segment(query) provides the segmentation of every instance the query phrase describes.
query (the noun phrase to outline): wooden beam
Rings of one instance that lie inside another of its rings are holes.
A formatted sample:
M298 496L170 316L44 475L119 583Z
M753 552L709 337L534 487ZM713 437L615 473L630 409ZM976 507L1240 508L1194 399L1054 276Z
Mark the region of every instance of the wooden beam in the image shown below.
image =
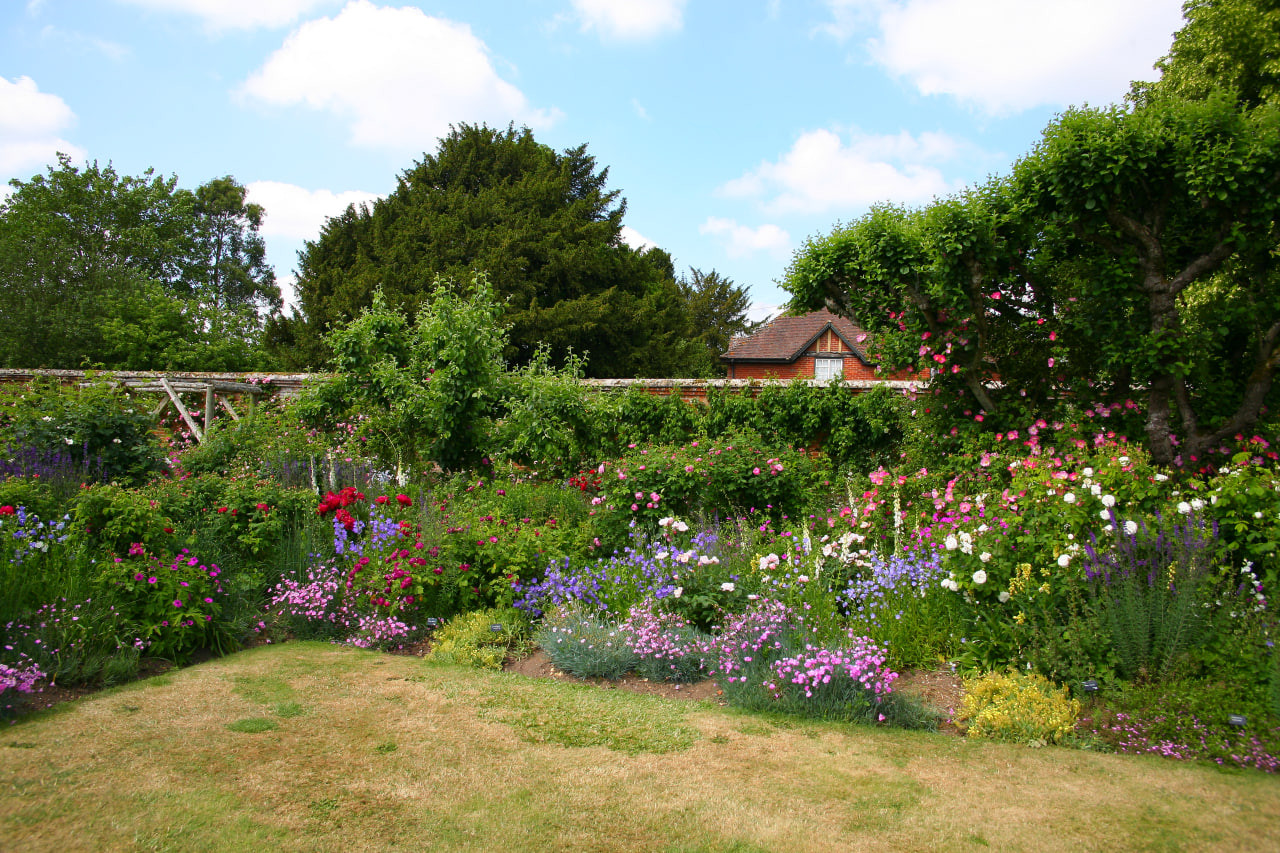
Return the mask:
M232 406L228 397L221 395L217 397L218 402L224 407L234 420L238 422L240 419L238 414Z
M213 385L211 384L205 387L204 426L205 433L207 436L213 425L213 419L215 411L215 393Z
M162 387L166 392L177 410L189 428L196 437L198 442L202 442L204 435L190 414L173 388L165 378L161 378L160 383Z

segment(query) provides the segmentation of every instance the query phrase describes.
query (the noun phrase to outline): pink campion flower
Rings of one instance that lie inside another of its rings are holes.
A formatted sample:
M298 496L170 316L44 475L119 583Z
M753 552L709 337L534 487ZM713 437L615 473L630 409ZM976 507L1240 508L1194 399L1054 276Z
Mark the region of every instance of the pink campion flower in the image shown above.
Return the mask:
M173 602L173 606L176 608L180 608L184 605L183 604L181 600L175 599Z
M753 475L760 475L761 471L759 467L755 467L752 471Z

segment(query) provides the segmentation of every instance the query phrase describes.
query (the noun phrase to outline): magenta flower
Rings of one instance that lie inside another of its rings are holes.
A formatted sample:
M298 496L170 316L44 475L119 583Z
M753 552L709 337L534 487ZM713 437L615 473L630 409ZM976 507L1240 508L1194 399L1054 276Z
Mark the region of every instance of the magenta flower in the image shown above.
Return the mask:
M174 599L173 606L176 608L181 608L183 605L181 600Z

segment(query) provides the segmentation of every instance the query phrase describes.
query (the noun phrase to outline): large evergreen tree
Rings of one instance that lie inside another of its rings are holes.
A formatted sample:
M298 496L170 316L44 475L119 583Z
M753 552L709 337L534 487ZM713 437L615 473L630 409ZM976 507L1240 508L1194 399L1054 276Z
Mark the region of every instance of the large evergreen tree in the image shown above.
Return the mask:
M535 140L529 129L500 129L462 124L440 141L438 149L401 175L396 190L370 207L352 208L327 222L320 236L300 253L297 288L301 314L274 324L269 333L274 349L296 366L316 366L326 355L321 339L326 327L347 322L372 303L373 292L380 286L389 305L414 315L437 277L466 282L475 271L486 275L503 307L502 321L510 330L505 359L516 365L527 363L542 343L561 359L570 350L586 354L588 376L682 375L698 352L666 252L633 250L621 241L625 204L617 190L606 189L608 169L598 170L585 145L559 153Z

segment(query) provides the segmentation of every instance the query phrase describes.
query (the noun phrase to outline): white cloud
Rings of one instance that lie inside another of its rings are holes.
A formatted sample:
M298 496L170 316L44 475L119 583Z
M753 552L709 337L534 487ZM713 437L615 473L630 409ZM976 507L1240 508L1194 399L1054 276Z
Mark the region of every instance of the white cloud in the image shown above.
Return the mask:
M949 95L991 114L1005 114L1041 105L1100 104L1115 102L1126 93L1130 80L1154 78L1153 62L1168 51L1174 32L1182 26L1181 0L1054 0L1040 3L1027 0L826 0L833 18L822 30L841 39L864 34L872 58L890 72L907 80L923 95Z
M67 104L58 96L40 92L37 85L30 77L22 76L13 81L0 76L0 176L30 177L26 173L33 169L56 162L56 154L60 151L78 159L85 156L84 150L58 135L75 122L75 115Z
M623 242L628 246L634 249L646 250L657 247L656 243L629 226L622 226L620 235Z
M206 26L214 30L273 28L285 26L321 5L332 5L333 0L120 0L131 4L162 12L175 12L193 15L203 20Z
M379 8L366 0L354 0L335 17L314 20L301 25L243 86L242 93L271 105L303 105L332 112L350 121L352 142L358 146L420 152L432 147L436 139L447 134L451 123L482 122L502 126L511 121L542 129L558 118L558 111L534 110L516 87L498 77L485 45L466 25L428 16L415 8Z
M815 213L866 207L878 201L891 200L901 203L923 202L957 188L948 182L934 164L952 158L961 146L943 133L880 135L853 134L847 145L833 130L819 130L803 134L777 162L766 162L744 176L728 182L719 190L727 196L759 199L768 210L779 213Z
M258 181L247 184L248 201L261 205L266 211L261 231L263 235L300 240L317 240L327 218L339 215L351 204L371 203L378 198L377 194L361 191L334 192L326 189L310 190L291 184L272 181Z
M699 233L721 238L729 257L734 258L748 256L762 251L777 256L785 256L792 248L790 235L784 230L774 224L766 224L753 228L738 224L735 220L717 217L709 217L699 228Z
M571 0L583 31L595 31L605 38L615 40L645 40L670 32L679 31L683 25L683 11L687 0Z

